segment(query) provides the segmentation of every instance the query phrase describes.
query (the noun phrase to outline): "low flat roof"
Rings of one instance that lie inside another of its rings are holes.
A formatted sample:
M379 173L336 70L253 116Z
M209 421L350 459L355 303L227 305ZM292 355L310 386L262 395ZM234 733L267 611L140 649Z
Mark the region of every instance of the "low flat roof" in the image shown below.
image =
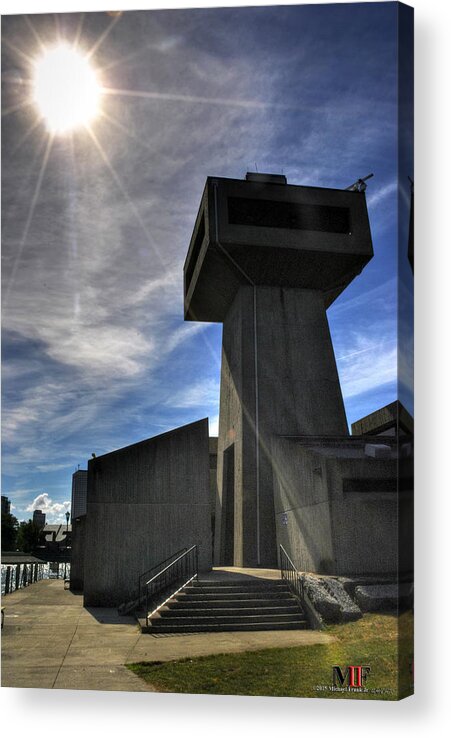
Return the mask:
M2 565L9 564L17 564L40 563L45 563L47 562L31 554L23 552L9 552L1 551L1 561Z

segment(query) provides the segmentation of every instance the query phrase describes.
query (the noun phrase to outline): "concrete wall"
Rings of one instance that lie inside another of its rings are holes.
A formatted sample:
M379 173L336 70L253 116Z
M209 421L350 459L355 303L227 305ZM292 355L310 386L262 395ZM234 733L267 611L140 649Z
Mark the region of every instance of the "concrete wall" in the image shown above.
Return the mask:
M396 491L390 492L371 491L371 487L350 493L343 490L343 479L379 480L392 479L396 484L397 464L396 459L335 459L327 460L328 485L330 490L335 558L337 573L344 574L396 574L398 570L398 515L399 497Z
M348 429L323 297L320 292L300 289L258 286L255 291L256 323L256 342L254 319L254 288L241 286L224 322L221 376L219 435L218 444L218 509L216 515L215 558L216 564L233 563L238 566L277 566L271 449L271 440L274 435L292 435L347 434ZM220 514L225 502L225 490L229 489L224 471L224 452L234 443L234 530L219 530L225 519ZM224 543L231 535L234 539L234 561L224 560ZM258 459L256 450L257 395L259 450ZM257 558L258 536L260 545L260 563Z
M214 541L215 521L216 507L218 503L217 472L217 458L218 438L210 436L209 439L209 472L210 494L211 516L212 547L212 556L213 554Z
M74 591L83 591L84 585L84 562L86 538L86 516L72 520L72 537L70 579L70 589Z
M138 576L181 548L195 544L199 545L199 562L201 570L211 569L211 509L210 502L208 421L205 419L90 461L88 469L88 496L84 587L85 605L116 606L136 597Z
M362 454L359 458L341 457L330 448L324 453L307 448L294 439L275 438L272 442L277 542L283 545L299 569L321 573L351 574L394 574L411 570L412 560L409 548L400 556L400 537L411 524L413 495L397 491L397 445L393 441L393 458L370 458ZM346 479L351 481L349 490ZM386 484L387 490L381 489Z
M295 440L279 438L274 438L272 442L274 477L274 499L277 539L277 545L282 544L299 570L326 573L331 573L335 568L330 507L325 476L321 473L322 461L320 457L299 445Z

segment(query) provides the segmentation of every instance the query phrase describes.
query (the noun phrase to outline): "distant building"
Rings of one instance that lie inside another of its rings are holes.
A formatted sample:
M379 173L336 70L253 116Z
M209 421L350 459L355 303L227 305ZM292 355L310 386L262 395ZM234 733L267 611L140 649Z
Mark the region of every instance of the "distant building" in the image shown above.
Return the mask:
M2 495L1 498L1 513L4 514L9 514L10 512L10 501L7 496Z
M87 494L88 472L85 470L78 470L73 474L72 479L71 521L71 589L78 591L82 591L84 586L84 561L85 531L87 504Z
M71 512L71 518L73 520L86 515L87 495L87 482L88 472L85 470L77 470L72 476L72 489Z
M41 543L36 550L36 554L49 561L69 560L71 549L72 526L62 523L58 524L46 524L41 531Z
M63 523L56 524L46 524L43 530L43 533L46 543L56 543L61 547L65 547L67 542L69 546L70 544L71 525L67 525Z
M46 514L44 513L40 510L35 510L33 514L33 523L39 527L40 528L44 528L46 521Z

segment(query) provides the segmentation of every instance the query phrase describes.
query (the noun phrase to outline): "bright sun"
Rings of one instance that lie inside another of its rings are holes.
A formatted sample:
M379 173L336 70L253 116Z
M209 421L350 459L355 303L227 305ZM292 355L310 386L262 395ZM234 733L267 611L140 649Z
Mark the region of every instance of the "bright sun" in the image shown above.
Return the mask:
M101 90L96 74L89 64L87 59L69 45L60 45L46 51L35 63L34 92L34 99L48 127L52 133L63 133L88 123L93 120L99 110Z

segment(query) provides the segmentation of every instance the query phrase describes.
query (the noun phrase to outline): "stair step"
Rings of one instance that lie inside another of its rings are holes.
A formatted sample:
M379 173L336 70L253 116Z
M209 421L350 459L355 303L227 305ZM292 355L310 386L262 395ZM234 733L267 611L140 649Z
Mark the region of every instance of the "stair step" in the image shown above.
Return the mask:
M197 623L194 625L169 623L165 620L160 620L158 625L153 623L147 629L143 626L143 631L154 633L194 633L203 632L254 631L277 630L303 630L309 627L307 621L301 619L296 622L283 622L277 621L269 623L263 622L244 623L239 621L225 624L220 623L202 624Z
M170 621L176 624L186 624L193 625L198 624L221 623L225 624L236 622L249 623L258 622L297 622L302 619L300 613L277 613L265 614L258 611L247 615L238 615L235 613L226 615L222 614L219 616L202 614L194 615L181 615L169 612L164 613L160 612L159 615L153 616L150 622L157 624L163 620L166 622Z
M272 586L262 585L264 586L254 585L249 587L241 585L242 586L219 586L207 584L196 584L188 586L184 591L195 593L201 592L206 594L211 593L228 593L233 594L238 592L255 593L263 593L273 592L277 593L282 592L290 592L289 588L285 584Z
M202 602L196 603L191 603L172 601L164 608L160 612L162 615L170 612L174 614L194 614L198 613L231 614L235 613L239 616L247 614L251 614L257 611L263 614L280 613L300 612L300 606L292 601L279 600L281 604L274 605L272 600L269 605L262 604L260 601L255 602L251 601L224 603L206 603Z
M261 587L277 587L281 586L285 587L287 586L286 582L280 579L278 580L265 579L247 580L218 580L210 579L206 580L198 579L191 582L189 586L195 587L200 586L204 587L207 586L211 586L224 588L237 587L243 587L247 589L254 587L258 588Z
M169 604L171 608L178 609L214 609L223 608L237 610L253 608L257 607L262 608L272 607L276 608L285 607L294 607L299 609L298 603L291 598L255 599L208 599L204 598L192 599L177 596L177 598L172 599Z
M211 600L236 600L253 599L257 600L278 599L288 599L290 595L288 591L279 590L255 591L235 591L231 592L225 591L211 591L193 592L190 588L178 593L178 597L192 601Z
M143 632L158 633L197 633L204 632L282 630L307 629L309 625L302 608L284 581L280 580L245 579L236 581L224 580L217 581L209 579L193 581L178 593L153 615L147 627L144 620L139 620Z

